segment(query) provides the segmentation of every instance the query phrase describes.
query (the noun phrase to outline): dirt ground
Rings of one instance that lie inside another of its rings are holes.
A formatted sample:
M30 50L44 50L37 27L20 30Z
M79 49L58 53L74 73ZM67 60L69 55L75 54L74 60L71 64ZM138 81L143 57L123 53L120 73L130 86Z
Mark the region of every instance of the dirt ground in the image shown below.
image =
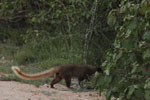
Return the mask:
M69 89L64 86L60 84L56 84L55 87L57 88L53 89L46 86L48 85L41 86L38 88L32 85L18 82L12 81L0 81L0 100L105 100L104 96L100 96L99 97L98 92L94 91L81 91L81 89L77 87L78 88Z

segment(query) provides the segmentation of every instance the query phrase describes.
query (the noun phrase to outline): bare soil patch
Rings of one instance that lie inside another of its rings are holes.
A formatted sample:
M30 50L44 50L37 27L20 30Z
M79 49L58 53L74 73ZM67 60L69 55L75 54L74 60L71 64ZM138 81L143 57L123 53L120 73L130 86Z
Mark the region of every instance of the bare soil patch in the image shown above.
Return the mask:
M105 100L104 96L100 96L99 97L98 92L94 91L80 91L82 90L77 87L77 88L70 89L66 88L67 87L60 84L57 84L55 85L56 89L49 88L46 86L41 86L38 88L32 85L18 82L12 81L0 81L0 100Z

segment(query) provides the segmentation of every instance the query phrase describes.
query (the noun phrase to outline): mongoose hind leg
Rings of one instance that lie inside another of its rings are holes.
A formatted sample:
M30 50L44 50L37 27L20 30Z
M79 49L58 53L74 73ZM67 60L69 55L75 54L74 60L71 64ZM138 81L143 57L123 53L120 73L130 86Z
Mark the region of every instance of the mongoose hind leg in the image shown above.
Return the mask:
M51 88L54 88L54 84L55 84L61 81L62 79L62 77L61 77L56 74L56 77L52 80L51 84Z

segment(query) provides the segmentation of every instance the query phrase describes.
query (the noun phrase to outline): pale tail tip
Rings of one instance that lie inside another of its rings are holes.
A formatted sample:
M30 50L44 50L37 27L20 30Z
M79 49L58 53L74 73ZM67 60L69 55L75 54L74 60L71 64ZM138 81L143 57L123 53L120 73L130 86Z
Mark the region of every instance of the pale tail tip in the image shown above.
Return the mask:
M11 67L13 71L14 70L16 70L14 69L20 70L18 66L13 66Z

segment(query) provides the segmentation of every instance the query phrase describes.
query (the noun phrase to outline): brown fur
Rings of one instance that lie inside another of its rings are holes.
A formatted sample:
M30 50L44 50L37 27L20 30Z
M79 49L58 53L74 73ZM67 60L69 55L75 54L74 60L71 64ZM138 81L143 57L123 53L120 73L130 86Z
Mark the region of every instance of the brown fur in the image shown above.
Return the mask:
M43 78L47 76L50 76L55 74L55 78L53 79L51 83L51 87L54 88L54 84L58 83L59 82L63 79L65 80L67 88L68 87L70 87L71 83L71 78L77 78L79 82L79 83L85 79L86 79L97 71L100 72L101 72L103 71L99 68L97 68L93 66L88 65L72 64L65 64L67 65L63 65L56 67L52 68L49 70L45 71L41 73L33 74L26 74L21 72L18 67L12 67L12 69L18 77L22 78L23 79L31 80L35 80Z

